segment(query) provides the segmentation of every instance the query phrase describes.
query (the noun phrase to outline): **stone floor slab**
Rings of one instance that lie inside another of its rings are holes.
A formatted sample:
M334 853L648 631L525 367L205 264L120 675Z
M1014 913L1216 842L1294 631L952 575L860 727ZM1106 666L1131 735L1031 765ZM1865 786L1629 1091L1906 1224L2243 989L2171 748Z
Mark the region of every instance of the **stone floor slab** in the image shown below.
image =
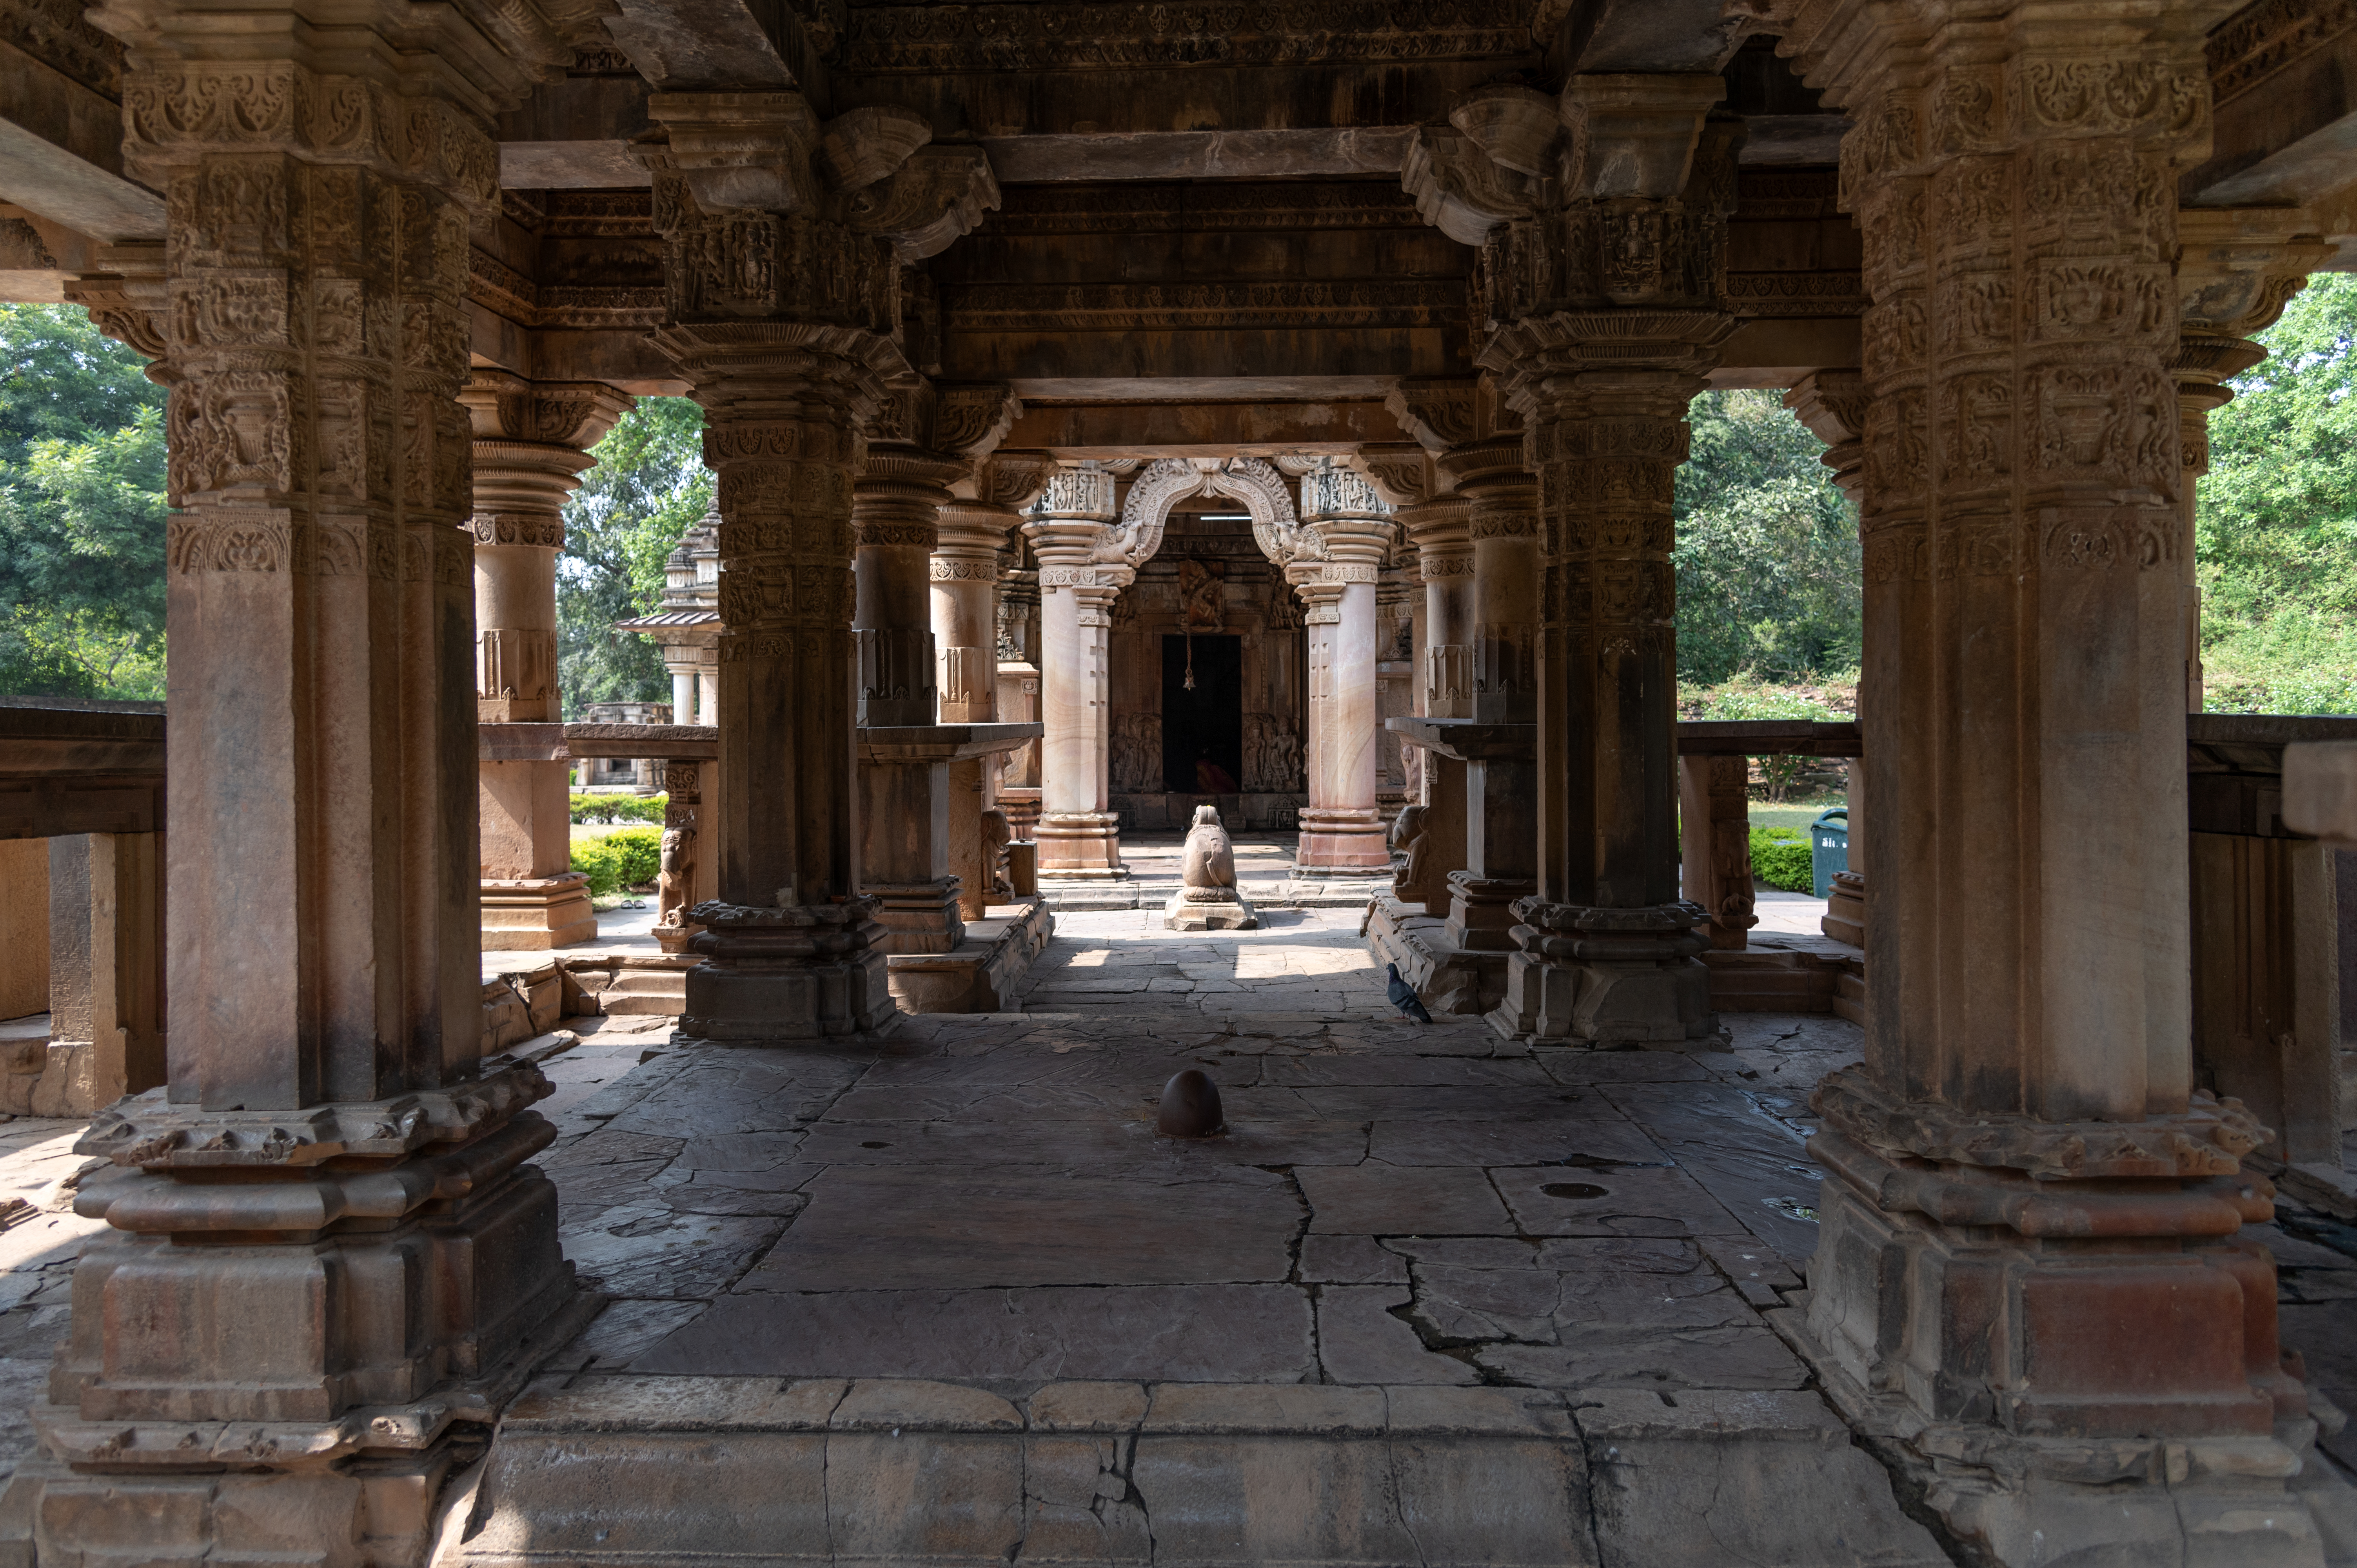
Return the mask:
M849 1291L815 1294L757 1292L723 1297L703 1316L636 1359L634 1370L701 1374L938 1378L1028 1385L1071 1378L1300 1382L1317 1377L1310 1305L1303 1291L1281 1285L1183 1285L1160 1288L1061 1288L953 1291Z
M1003 1167L983 1174L914 1166L837 1165L811 1184L809 1208L739 1288L750 1291L823 1292L1063 1285L1164 1285L1284 1281L1291 1268L1290 1245L1304 1219L1300 1202L1285 1178L1246 1167L1207 1165L1192 1173L1155 1181Z

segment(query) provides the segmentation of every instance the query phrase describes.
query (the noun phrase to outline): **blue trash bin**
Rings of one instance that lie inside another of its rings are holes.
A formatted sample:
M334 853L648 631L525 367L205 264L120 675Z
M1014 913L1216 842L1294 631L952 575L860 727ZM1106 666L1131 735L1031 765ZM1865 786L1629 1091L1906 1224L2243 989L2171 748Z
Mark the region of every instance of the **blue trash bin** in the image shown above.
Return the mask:
M1848 830L1846 808L1835 808L1824 813L1811 824L1813 897L1827 898L1833 875L1847 869Z

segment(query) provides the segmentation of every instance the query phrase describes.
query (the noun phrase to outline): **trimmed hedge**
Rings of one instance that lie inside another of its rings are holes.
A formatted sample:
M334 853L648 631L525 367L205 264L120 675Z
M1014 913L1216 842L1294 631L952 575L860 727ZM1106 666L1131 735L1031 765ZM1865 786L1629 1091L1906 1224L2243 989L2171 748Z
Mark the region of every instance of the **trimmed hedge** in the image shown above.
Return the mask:
M1752 828L1750 835L1750 851L1755 875L1768 886L1781 890L1806 894L1813 890L1812 845L1805 831L1789 828Z
M661 870L661 829L650 828L627 828L596 838L575 841L571 849L571 869L588 875L588 889L593 897L610 897L630 887L654 884Z
M575 793L569 795L570 822L575 825L639 822L661 824L664 817L668 794L661 793L645 797L628 794Z

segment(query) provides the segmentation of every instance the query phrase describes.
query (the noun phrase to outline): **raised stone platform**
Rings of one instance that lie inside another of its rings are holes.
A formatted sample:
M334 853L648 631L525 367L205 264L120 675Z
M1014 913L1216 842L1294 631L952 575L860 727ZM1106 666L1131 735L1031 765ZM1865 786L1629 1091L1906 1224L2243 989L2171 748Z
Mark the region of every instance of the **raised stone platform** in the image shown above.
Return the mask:
M521 1568L535 1563L1143 1563L1696 1564L1736 1562L1926 1568L1951 1561L1891 1500L1887 1477L1813 1393L1663 1394L1632 1388L1576 1396L1512 1388L1054 1381L1014 1401L970 1385L912 1380L587 1376L547 1379L510 1409L486 1466L454 1505L434 1568Z
M904 1011L913 1014L1019 1012L1022 995L1030 987L1029 972L1054 932L1055 918L1045 899L1036 897L989 907L985 919L964 921L964 939L951 952L893 954L887 962L891 994Z
M1253 831L1231 833L1235 851L1239 895L1259 909L1364 909L1372 897L1389 890L1388 877L1340 876L1329 879L1297 876L1293 857L1298 836L1292 832ZM1061 911L1162 909L1182 885L1179 863L1184 833L1151 832L1125 834L1122 848L1125 875L1116 881L1040 875L1041 894Z
M1372 899L1366 920L1366 942L1377 963L1396 963L1403 979L1414 987L1430 1013L1480 1015L1497 1006L1504 998L1508 952L1462 950L1448 941L1448 919L1426 913L1423 905L1406 903L1385 893Z

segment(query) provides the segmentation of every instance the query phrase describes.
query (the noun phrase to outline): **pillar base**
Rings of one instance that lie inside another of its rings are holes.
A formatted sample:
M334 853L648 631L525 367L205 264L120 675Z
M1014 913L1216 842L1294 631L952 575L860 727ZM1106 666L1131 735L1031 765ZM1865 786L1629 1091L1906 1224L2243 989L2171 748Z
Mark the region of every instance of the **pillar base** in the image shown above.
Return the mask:
M1131 874L1120 860L1119 815L1108 812L1043 812L1035 827L1039 849L1039 874L1043 882L1075 880L1112 880L1126 878Z
M1527 880L1488 879L1460 869L1448 876L1449 895L1446 930L1449 946L1468 952L1511 952L1517 947L1512 932L1518 921L1513 908L1516 902L1535 893L1534 884Z
M90 1241L74 1269L72 1328L33 1415L45 1456L16 1473L6 1502L43 1561L296 1561L344 1568L421 1561L442 1479L479 1448L480 1435L543 1359L576 1335L602 1300L579 1291L557 1242L555 1188L527 1160L555 1136L547 1121L521 1108L549 1090L536 1068L517 1067L442 1090L283 1112L209 1112L141 1094L103 1112L77 1147L118 1165L84 1181L74 1208L114 1227Z
M1966 1117L1945 1107L1896 1102L1855 1068L1830 1075L1812 1101L1824 1123L1808 1148L1827 1171L1818 1208L1822 1239L1797 1307L1770 1315L1849 1421L1953 1530L1994 1563L2224 1561L2287 1564L2321 1562L2316 1527L2298 1487L2333 1484L2329 1466L2302 1455L2317 1431L2297 1365L2276 1344L2275 1266L2264 1247L2237 1240L2238 1227L2272 1217L2272 1187L2236 1167L2259 1130L2239 1104L2198 1096L2188 1113L2120 1123L2051 1123L2023 1116ZM2329 1506L2347 1518L2343 1485Z
M1164 928L1175 931L1192 931L1258 929L1259 923L1254 907L1230 888L1182 888L1166 902Z
M1821 929L1825 936L1861 949L1865 946L1866 895L1864 877L1858 872L1845 871L1834 874L1830 883L1827 912L1821 918Z
M964 923L960 908L962 879L953 876L907 885L867 882L862 894L877 902L876 920L884 928L883 950L889 954L935 954L952 951L964 938Z
M1321 880L1355 875L1388 878L1394 874L1389 842L1389 822L1372 809L1329 811L1312 808L1299 812L1299 836L1293 874L1298 879Z
M1512 909L1523 923L1512 929L1518 950L1508 958L1505 998L1488 1016L1491 1026L1507 1037L1562 1038L1602 1048L1674 1047L1720 1036L1718 1022L1710 1007L1708 972L1696 957L1708 944L1694 929L1703 911L1689 902L1624 909L1548 904L1534 897L1517 901Z
M584 874L569 873L555 877L505 880L483 879L480 884L481 937L484 951L541 950L596 940L599 930Z
M1033 841L1042 813L1041 792L1037 787L1015 787L1001 785L996 798L998 809L1006 814L1013 839L1017 841Z
M722 1044L759 1046L879 1031L895 1022L899 1012L888 992L884 929L877 919L877 900L864 896L824 906L749 907L712 901L695 906L688 915L705 929L689 945L705 959L686 975L686 1007L678 1026L682 1036Z

